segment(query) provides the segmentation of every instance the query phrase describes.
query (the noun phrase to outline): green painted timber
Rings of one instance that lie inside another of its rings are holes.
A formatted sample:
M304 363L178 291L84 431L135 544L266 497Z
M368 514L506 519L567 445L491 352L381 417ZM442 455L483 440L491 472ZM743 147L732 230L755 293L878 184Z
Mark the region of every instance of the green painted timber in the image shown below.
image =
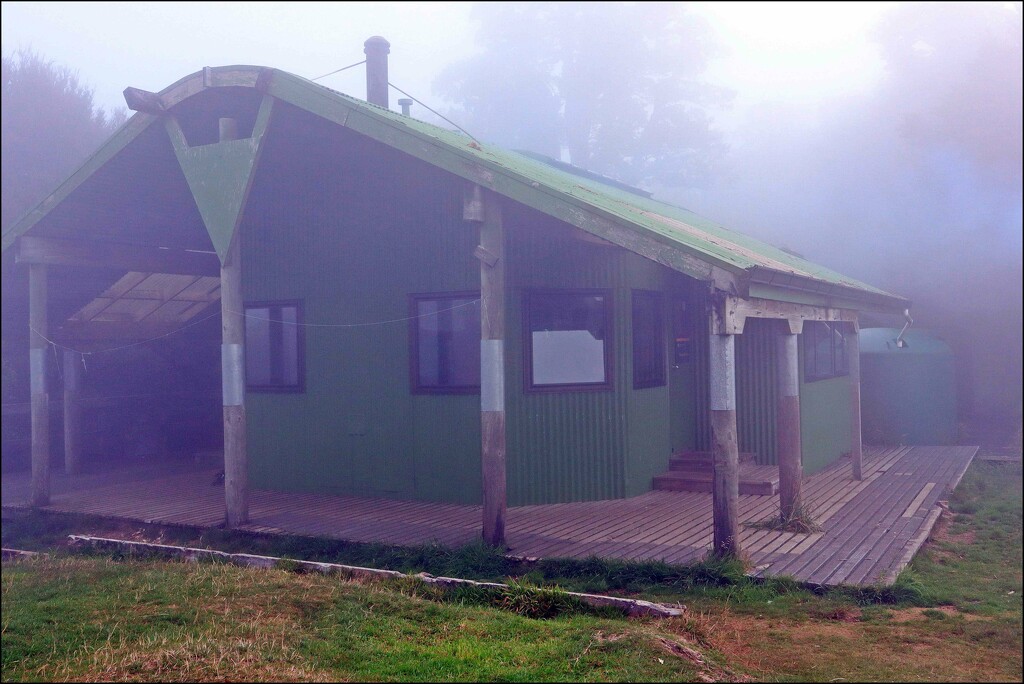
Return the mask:
M251 137L190 147L176 119L172 116L165 117L165 124L177 158L219 258L223 262L245 208L266 131L269 123L273 105L273 98L264 96Z
M821 470L845 454L849 453L851 448L850 417L850 384L848 376L808 382L804 378L803 349L803 334L799 344L800 366L800 398L802 453L805 476Z

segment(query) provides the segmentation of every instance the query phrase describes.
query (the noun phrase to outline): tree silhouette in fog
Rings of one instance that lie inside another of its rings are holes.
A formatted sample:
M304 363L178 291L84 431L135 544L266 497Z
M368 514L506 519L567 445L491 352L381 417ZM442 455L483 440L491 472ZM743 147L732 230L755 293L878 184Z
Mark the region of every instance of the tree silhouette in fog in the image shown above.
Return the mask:
M0 100L0 125L2 145L2 225L4 230L46 196L113 132L126 119L123 108L110 115L94 106L92 90L81 83L76 72L65 66L58 65L31 50L24 49L2 59L2 96Z
M676 3L481 3L474 8L483 52L449 66L435 81L435 89L455 105L455 116L473 135L506 147L529 150L558 158L567 149L572 164L633 184L644 185L656 180L659 186L690 187L702 184L725 150L719 134L713 130L704 106L726 102L729 94L702 82L699 78L715 48L710 27Z

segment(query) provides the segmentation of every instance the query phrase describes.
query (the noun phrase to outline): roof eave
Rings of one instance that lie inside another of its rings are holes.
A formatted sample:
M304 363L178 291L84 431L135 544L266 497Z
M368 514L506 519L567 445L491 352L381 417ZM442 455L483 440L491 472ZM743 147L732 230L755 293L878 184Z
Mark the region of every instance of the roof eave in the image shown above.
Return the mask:
M857 306L842 307L889 313L902 313L911 307L910 299L879 291L872 291L846 285L831 283L796 274L784 272L759 266L755 266L748 270L751 283L766 285L812 294L832 299L838 299L851 302Z

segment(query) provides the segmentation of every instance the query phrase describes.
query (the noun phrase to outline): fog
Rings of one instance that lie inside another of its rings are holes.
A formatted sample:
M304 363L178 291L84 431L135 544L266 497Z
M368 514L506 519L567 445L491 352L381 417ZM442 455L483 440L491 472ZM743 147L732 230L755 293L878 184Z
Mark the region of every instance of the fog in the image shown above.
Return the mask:
M110 110L124 105L118 93L128 85L156 91L205 65L260 63L311 78L362 59L362 40L377 33L391 40L391 81L441 111L479 139L546 154L655 192L656 196L912 300L915 326L935 330L952 343L959 357L962 413L1021 416L1022 90L1021 4L920 4L508 3L304 3L202 4L184 3L76 4L4 2L2 7L3 54L26 47L73 69L95 90L95 105ZM360 68L318 81L361 98L366 93ZM901 324L900 319L868 318L870 324ZM439 122L418 104L413 115Z
M916 325L937 331L955 346L960 367L962 408L968 413L1019 412L1021 399L1022 106L1021 6L916 4L895 7L882 15L872 34L884 63L884 74L871 89L825 103L817 112L797 107L764 107L745 121L719 175L704 190L662 191L696 211L803 254L813 260L913 300Z

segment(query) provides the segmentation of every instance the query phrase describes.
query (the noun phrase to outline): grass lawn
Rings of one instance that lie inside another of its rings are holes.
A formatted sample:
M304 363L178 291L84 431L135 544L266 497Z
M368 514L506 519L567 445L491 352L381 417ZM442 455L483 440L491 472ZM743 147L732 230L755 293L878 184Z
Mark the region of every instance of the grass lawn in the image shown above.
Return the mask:
M476 547L454 551L430 547L413 550L300 539L258 538L175 528L155 528L64 516L30 516L3 521L3 546L39 549L57 547L68 532L108 534L263 553L490 579L518 576L534 583L622 594L687 605L687 615L669 620L635 620L569 611L551 619L532 619L468 597L433 595L411 582L355 583L329 577L216 565L66 555L3 564L2 680L485 680L604 681L608 680L909 681L1020 681L1022 676L1021 463L973 463L930 540L892 590L813 592L784 580L757 582L744 578L733 566L712 564L681 569L655 564L548 561L525 567Z

